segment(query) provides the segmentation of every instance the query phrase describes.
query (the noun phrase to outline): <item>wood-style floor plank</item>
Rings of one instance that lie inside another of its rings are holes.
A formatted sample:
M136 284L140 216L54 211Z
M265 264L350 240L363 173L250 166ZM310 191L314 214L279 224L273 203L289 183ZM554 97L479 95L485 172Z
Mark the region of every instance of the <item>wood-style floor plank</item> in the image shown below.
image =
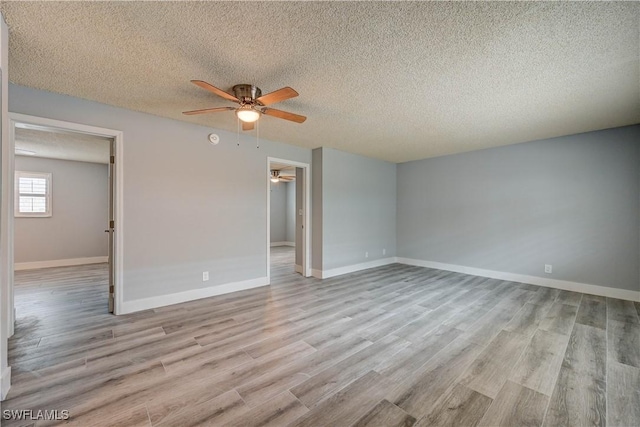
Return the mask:
M358 420L352 427L379 427L383 426L388 427L411 427L417 420L395 405L386 400L383 400L372 409Z
M567 336L541 330L537 330L530 343L519 360L510 377L512 381L548 396L552 394L569 339Z
M609 321L616 321L624 323L640 323L640 320L635 306L632 301L628 301L610 298L607 298L607 317Z
M348 426L358 421L361 417L369 412L381 399L385 393L388 385L384 377L374 371L369 371L350 384L329 397L314 407L303 417L291 425L302 427L329 426Z
M609 362L607 372L607 426L638 426L637 422L640 418L640 369L630 366L614 362Z
M549 311L549 307L541 305L529 303L526 303L510 322L505 326L504 330L528 336L532 336L536 331L540 323L545 317Z
M206 401L188 409L173 411L170 416L163 419L159 422L154 423L152 426L171 427L217 426L232 422L240 416L247 412L249 409L235 390L231 390L211 400Z
M563 304L570 305L579 306L582 300L583 294L576 292L561 290L556 299L556 302Z
M420 342L412 344L396 353L393 357L387 360L377 367L376 371L380 373L392 383L400 383L411 376L436 354L459 336L461 332L446 326L442 326L429 334Z
M412 376L396 387L386 396L388 400L418 419L426 415L446 391L455 384L461 374L477 356L483 348L471 342L457 338L429 361Z
M291 392L304 404L308 407L312 407L321 400L343 387L356 380L365 373L374 369L405 347L410 344L403 339L395 336L389 336L378 341L372 345L345 359L333 366L313 376L303 383L292 388Z
M570 335L573 327L578 309L578 307L574 305L569 305L557 302L551 306L544 319L539 323L539 328L546 331L566 335Z
M525 350L531 340L531 336L503 330L489 344L477 358L473 362L459 381L467 387L493 399L502 388L512 371L515 367L512 361L517 361Z
M529 291L512 288L507 292L507 296L497 304L468 329L461 337L480 345L485 345L493 339L514 317L522 308L533 293Z
M418 421L415 427L444 426L467 426L472 427L478 424L491 404L493 400L486 396L459 384L451 390L443 400L432 409L430 413Z
M131 427L150 427L152 426L146 406L143 404L113 415L110 420L112 426ZM67 425L82 427L84 426L97 424L101 421L97 418L85 417L82 419L75 419L68 422Z
M636 323L622 322L614 320L609 320L607 328L608 350L608 356L610 360L635 367L640 369L640 324Z
M572 332L556 384L551 399L545 420L545 426L606 426L606 384L607 347L605 331L599 328L576 323Z
M249 425L253 426L268 427L277 427L290 424L297 421L310 410L288 391L281 394L257 407L235 418L224 424L229 426L244 427Z
M581 301L577 315L576 322L577 323L595 327L602 329L606 329L607 321L607 309L606 298L589 295L585 295Z
M542 425L544 415L548 402L549 398L542 394L512 382L508 381L503 387L496 398L488 409L478 425L481 426L493 427L502 426L508 427L517 426L538 426Z
M331 345L299 359L281 368L267 372L256 379L236 388L245 402L252 407L265 401L308 380L312 376L323 371L350 356L371 345L371 342L356 336L347 336L347 337Z

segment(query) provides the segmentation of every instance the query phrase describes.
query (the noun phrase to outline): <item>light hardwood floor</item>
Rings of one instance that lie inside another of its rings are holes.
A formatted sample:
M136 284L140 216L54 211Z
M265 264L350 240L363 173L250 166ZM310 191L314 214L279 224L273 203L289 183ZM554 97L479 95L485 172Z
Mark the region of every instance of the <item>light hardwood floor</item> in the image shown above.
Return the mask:
M272 248L272 286L121 316L107 314L106 271L104 264L16 272L17 323L9 354L14 376L5 409L69 409L72 424L83 426L297 425L314 426L546 425L551 426L587 425L640 426L640 304L443 271L395 264L325 280L305 279L293 272L292 247ZM3 421L2 426L31 424Z

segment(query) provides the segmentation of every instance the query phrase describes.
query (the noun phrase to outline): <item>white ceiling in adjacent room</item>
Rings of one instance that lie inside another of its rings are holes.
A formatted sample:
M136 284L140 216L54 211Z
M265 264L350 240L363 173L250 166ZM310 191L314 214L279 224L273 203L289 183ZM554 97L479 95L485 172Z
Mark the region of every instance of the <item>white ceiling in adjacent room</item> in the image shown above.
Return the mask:
M15 130L15 145L16 155L21 155L57 159L107 164L109 160L111 139L93 135L48 129L25 128L18 124Z

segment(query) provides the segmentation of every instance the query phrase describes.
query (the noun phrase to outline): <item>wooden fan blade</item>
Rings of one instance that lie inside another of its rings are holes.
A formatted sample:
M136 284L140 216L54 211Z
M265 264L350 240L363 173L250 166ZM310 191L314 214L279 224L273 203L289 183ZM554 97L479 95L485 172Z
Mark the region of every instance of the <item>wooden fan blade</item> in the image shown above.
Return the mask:
M279 178L280 180L287 181L294 181L295 179L295 177L285 176L280 175Z
M239 102L239 99L232 95L206 82L199 80L191 80L191 82L202 88L211 92L218 96L219 96L230 101Z
M261 110L264 114L291 121L298 123L303 123L307 118L304 116L280 110L271 108L265 108Z
M290 87L285 87L270 93L262 96L256 99L259 103L265 106L280 102L292 98L297 97L299 94L295 90Z
M254 122L249 122L251 123L246 122L242 122L242 130L245 131L249 131L254 129Z
M182 114L187 115L192 115L208 113L220 112L222 111L235 110L235 108L231 107L217 107L213 108L210 108L197 110L187 111L182 113Z

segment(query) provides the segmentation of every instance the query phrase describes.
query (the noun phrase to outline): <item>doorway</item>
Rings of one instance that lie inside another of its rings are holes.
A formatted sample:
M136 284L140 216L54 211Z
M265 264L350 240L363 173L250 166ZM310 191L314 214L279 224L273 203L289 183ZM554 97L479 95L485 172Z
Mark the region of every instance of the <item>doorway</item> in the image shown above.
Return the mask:
M9 264L11 272L8 303L11 309L10 335L13 335L16 312L16 277L27 284L24 289L28 293L28 286L39 277L70 278L70 284L78 277L96 284L93 289L79 291L70 286L68 295L73 296L87 291L91 297L82 297L82 303L100 297L94 304L103 312L119 314L122 300L122 132L108 129L20 114L10 113L10 134L8 151L11 156L9 178L13 182L11 194L7 195L8 212L12 213L7 224L9 239ZM68 248L61 244L60 237L46 234L63 227ZM60 301L73 303L73 298L63 297ZM54 219L59 222L48 231L45 224L53 225ZM49 245L51 239L57 240L58 245ZM84 234L91 234L91 238L79 238ZM85 203L87 210L75 213L83 208ZM38 218L49 220L38 223Z
M310 265L310 232L308 224L310 224L310 195L309 164L282 159L267 158L267 279L270 284L272 276L278 278L297 273L307 277L311 276Z

